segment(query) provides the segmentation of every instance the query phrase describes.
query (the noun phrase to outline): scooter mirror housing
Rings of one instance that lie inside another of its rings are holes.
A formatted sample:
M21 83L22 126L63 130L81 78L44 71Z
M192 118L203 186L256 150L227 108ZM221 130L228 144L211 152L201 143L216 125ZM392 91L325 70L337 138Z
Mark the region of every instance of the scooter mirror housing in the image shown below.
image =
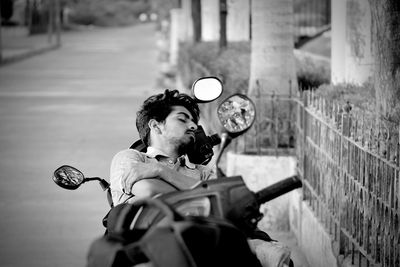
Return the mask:
M217 115L220 122L231 138L237 137L245 132L250 129L255 120L256 114L256 109L254 103L247 96L240 94L234 94L222 102L219 106L217 111Z
M54 171L53 180L56 184L65 189L72 190L78 189L80 185L85 182L85 178L82 172L72 166L64 165Z
M229 97L222 102L219 106L217 110L217 116L219 120L225 131L221 135L221 143L220 148L215 164L217 167L217 177L221 177L225 176L222 171L218 166L218 164L225 149L231 142L233 138L235 138L249 130L253 124L255 120L256 116L256 109L254 104L251 99L246 96L242 94L234 94Z
M192 88L193 95L195 100L199 103L205 103L210 102L216 99L222 94L223 89L222 82L216 77L210 76L208 77L202 77L198 79L193 83Z

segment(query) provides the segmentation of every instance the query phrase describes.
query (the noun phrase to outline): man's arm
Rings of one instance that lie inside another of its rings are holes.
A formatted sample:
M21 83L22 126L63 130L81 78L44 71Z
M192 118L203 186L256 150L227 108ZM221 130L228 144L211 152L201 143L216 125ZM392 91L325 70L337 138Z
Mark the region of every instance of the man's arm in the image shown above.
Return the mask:
M143 155L139 152L135 150L130 149L126 149L117 153L113 158L111 162L110 171L110 178L111 188L115 191L130 194L124 190L125 185L125 181L128 177L127 176L131 167L131 162L144 162Z
M159 179L144 179L138 181L134 183L131 189L132 194L136 196L137 197L152 197L158 194L166 193L176 191L176 188L168 183L165 182Z
M187 176L157 162L144 163L144 155L137 151L130 149L117 153L112 160L110 172L110 180L112 188L127 194L132 194L132 186L136 183L141 180L155 178L160 178L180 189L187 189L196 184L197 180L192 177Z
M165 181L175 187L179 189L188 189L194 185L199 181L193 177L187 176L179 172L161 164L157 162L146 163L140 162L133 162L131 166L130 170L126 177L125 181L124 190L130 190L134 184L138 182L138 181L155 178L158 178Z

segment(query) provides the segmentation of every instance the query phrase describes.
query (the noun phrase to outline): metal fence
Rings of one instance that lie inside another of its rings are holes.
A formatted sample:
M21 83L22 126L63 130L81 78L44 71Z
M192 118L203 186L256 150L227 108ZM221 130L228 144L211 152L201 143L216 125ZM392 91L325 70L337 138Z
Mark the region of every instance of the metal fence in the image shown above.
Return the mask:
M303 179L303 191L304 199L331 236L336 245L338 255L350 256L352 263L358 266L400 266L400 231L399 226L400 206L400 181L399 141L398 129L395 135L389 126L381 122L372 121L348 106L341 106L316 96L311 92L306 92L296 101L296 153L299 163L299 171Z
M244 137L243 148L235 148L247 154L268 155L272 155L276 156L283 155L295 155L295 105L292 94L287 95L269 94L261 94L259 90L258 90L257 94L252 97L253 101L257 108L256 120L253 126Z

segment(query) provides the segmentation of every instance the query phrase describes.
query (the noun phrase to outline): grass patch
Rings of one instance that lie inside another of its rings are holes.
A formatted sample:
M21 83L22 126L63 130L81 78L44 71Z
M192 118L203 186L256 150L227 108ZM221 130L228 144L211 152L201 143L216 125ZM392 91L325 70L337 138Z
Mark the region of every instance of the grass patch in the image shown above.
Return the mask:
M71 6L72 11L70 17L71 22L80 25L92 25L104 27L115 26L123 26L135 24L140 13L147 12L150 8L149 2L142 0L115 0L111 1L105 0L80 0Z
M212 75L217 76L223 79L224 85L230 93L246 93L248 88L250 69L250 53L251 51L250 42L230 42L228 48L220 52L219 47L217 42L201 42L196 44L184 44L181 46L178 66L179 72L183 74L184 82L189 86L197 78L206 74L197 70L194 64L200 63ZM295 53L295 60L297 77L300 88L315 88L324 84L329 84L330 80L330 61L314 59L309 55L305 55L301 53Z

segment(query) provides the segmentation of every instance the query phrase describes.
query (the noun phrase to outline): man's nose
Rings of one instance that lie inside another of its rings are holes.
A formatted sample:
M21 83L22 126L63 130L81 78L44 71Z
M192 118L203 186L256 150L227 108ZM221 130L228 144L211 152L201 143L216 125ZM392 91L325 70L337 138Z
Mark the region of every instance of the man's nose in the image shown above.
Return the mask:
M191 121L189 127L190 129L194 131L197 130L197 126L198 128L197 124Z

